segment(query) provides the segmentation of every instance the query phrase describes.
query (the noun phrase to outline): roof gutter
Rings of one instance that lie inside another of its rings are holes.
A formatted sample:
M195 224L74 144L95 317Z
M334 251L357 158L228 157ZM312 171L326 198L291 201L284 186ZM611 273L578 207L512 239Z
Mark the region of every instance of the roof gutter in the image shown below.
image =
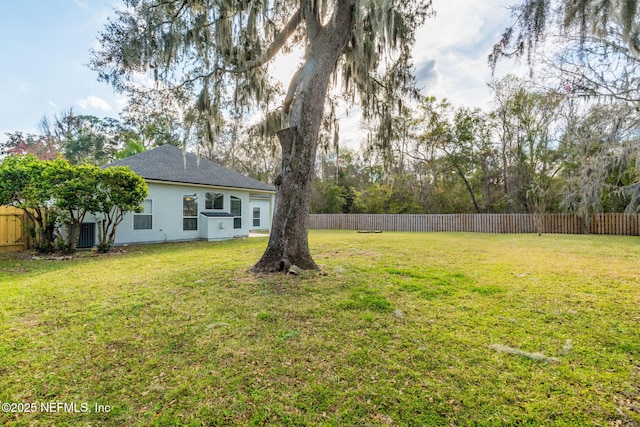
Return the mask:
M232 189L248 191L258 193L271 194L275 194L275 190L268 190L260 189L245 187L236 187L220 186L205 184L200 184L184 182L171 181L167 181L154 179L150 179L144 178L147 183L164 184L170 185L185 186L197 187L202 188L219 189L223 189L227 190Z

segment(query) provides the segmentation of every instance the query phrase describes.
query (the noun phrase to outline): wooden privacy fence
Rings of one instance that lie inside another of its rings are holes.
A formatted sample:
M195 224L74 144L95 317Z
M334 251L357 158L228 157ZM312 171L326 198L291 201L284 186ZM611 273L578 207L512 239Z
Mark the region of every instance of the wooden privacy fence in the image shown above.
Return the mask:
M25 212L21 209L5 206L0 206L0 253L5 252L21 251L28 249L26 236L23 224L26 224L27 218Z
M628 235L636 236L640 235L640 214L627 214L609 213L609 214L592 214L588 230L585 230L584 220L576 214L545 214L540 216L533 214L472 214L422 215L418 214L394 215L372 214L310 214L310 229L405 231L435 232L439 231L497 233L538 233L537 222L541 225L542 233L582 234L586 232L593 234Z

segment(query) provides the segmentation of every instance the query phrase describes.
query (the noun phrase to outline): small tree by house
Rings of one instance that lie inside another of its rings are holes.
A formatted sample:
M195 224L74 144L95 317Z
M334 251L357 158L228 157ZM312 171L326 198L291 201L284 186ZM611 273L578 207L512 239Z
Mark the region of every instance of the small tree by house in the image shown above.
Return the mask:
M99 241L98 248L99 252L108 252L114 244L117 228L127 212L142 212L141 204L148 195L148 188L143 178L136 174L127 167L121 166L116 166L103 169L98 177L96 196L97 203L96 208L97 212L103 215L102 219L98 220L98 237Z
M49 163L43 174L43 181L48 183L52 188L52 204L59 210L61 222L65 227L65 233L60 235L63 241L62 249L67 252L75 252L80 234L81 225L88 213L94 213L98 211L96 192L99 175L101 171L98 167L91 165L72 166L66 160L59 158Z

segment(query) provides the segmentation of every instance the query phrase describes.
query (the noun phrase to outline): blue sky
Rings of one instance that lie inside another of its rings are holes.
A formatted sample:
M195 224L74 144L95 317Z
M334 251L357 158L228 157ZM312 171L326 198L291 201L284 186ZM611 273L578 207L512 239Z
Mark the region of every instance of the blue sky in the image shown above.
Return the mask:
M119 107L118 98L109 85L97 82L97 74L85 66L89 61L89 50L97 45L96 37L112 10L104 0L22 0L3 2L0 24L0 136L4 140L4 132L20 130L35 133L37 124L44 115L58 114L72 107L77 113L117 117Z
M97 35L112 12L113 0L5 0L0 18L0 141L6 140L5 133L14 131L37 132L37 124L43 116L53 116L73 107L75 113L117 118L127 99L115 93L109 85L97 81L97 74L87 67L91 48L97 48ZM490 97L485 83L490 77L486 59L492 45L509 22L509 13L506 8L513 0L433 0L436 14L419 33L414 53L416 70L424 94L450 98L455 104L485 107ZM341 125L342 141L357 145L358 125L353 115Z

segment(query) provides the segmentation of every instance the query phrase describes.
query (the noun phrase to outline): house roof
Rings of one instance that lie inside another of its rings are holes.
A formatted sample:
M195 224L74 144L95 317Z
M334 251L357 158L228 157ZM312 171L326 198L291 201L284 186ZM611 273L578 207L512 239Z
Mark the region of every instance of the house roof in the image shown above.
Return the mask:
M181 149L169 144L161 146L127 158L110 163L105 167L114 166L127 166L137 174L148 180L153 180L178 183L194 184L267 191L275 191L274 187L243 175L226 168L216 163L190 153L184 153Z

